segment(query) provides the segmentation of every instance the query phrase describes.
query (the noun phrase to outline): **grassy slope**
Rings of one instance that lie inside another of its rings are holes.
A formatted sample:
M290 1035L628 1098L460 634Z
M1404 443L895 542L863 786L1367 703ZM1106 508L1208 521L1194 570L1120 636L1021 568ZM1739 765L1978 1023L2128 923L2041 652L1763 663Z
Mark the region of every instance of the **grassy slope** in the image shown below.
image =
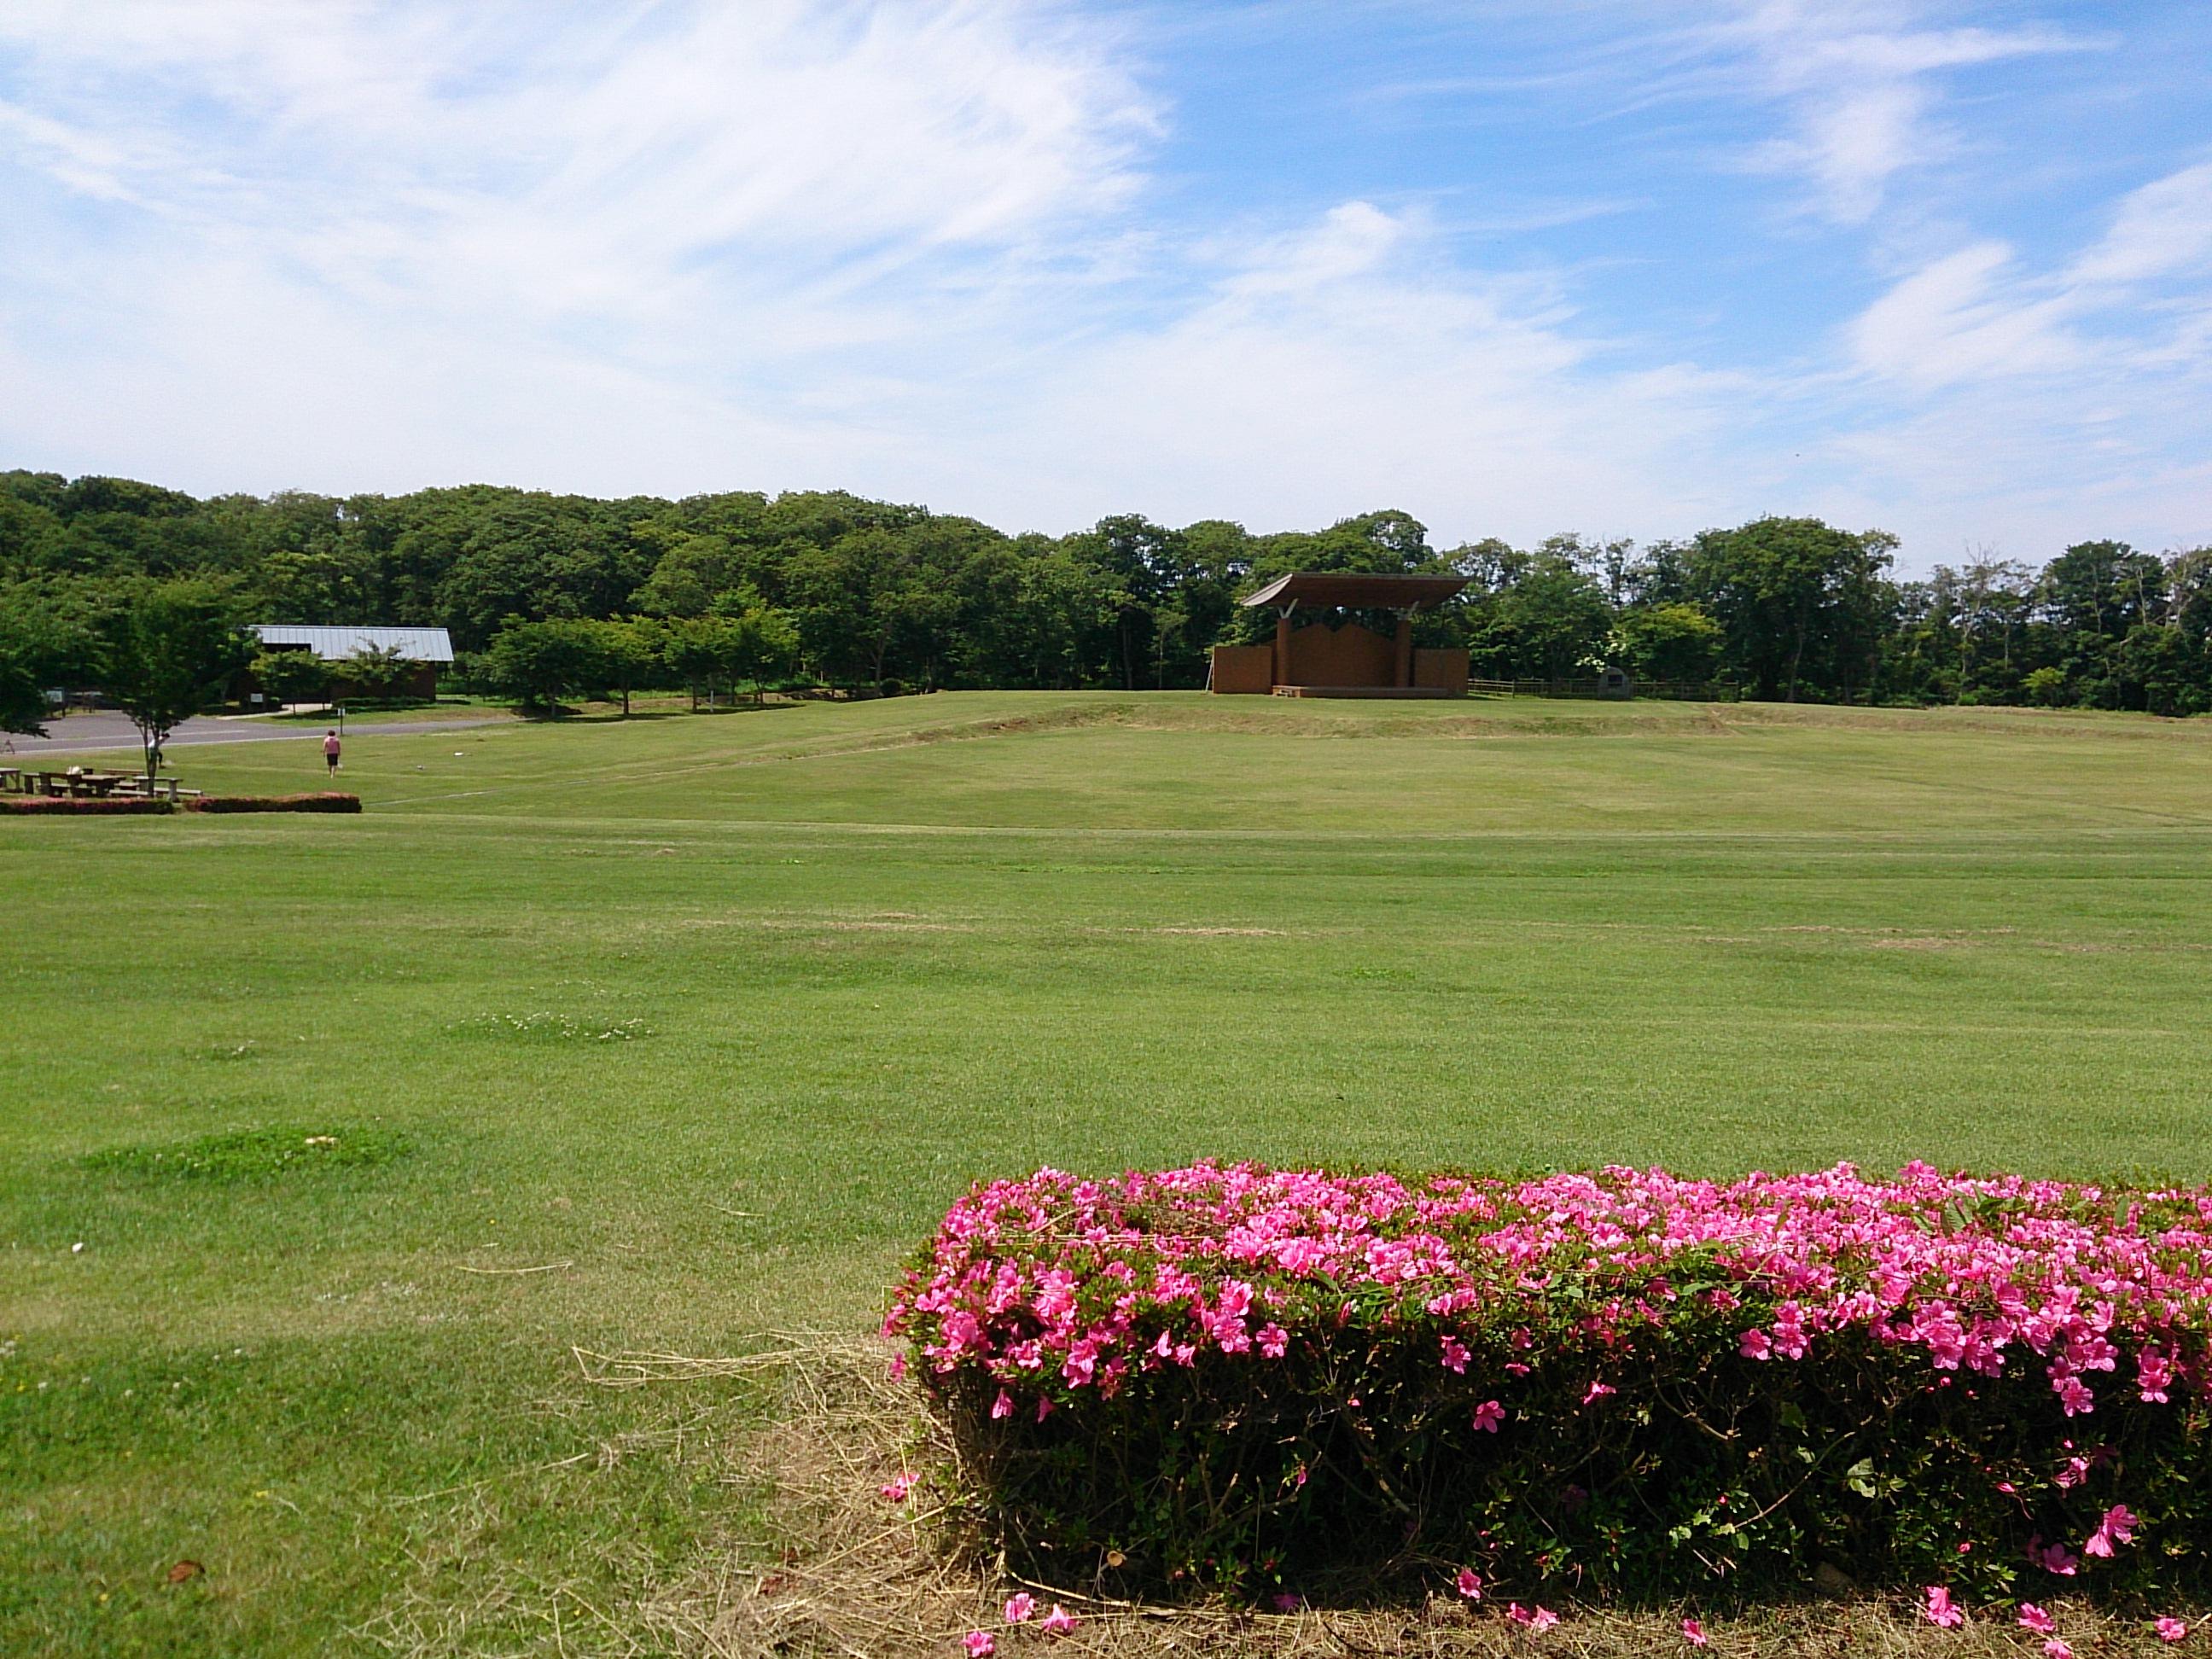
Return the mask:
M316 1653L345 1631L352 1644L590 1650L591 1614L681 1565L702 1524L745 1526L750 1498L699 1455L726 1394L597 1395L576 1383L568 1345L720 1352L775 1323L863 1324L896 1256L968 1178L1050 1163L1100 1168L1201 1156L1522 1165L1656 1159L1702 1172L1852 1158L2212 1175L2203 981L2212 957L2212 726L1996 711L1933 714L1529 703L1404 706L982 694L693 718L350 738L346 781L372 803L364 817L0 824L14 1110L0 1115L1 1649ZM86 1168L83 1154L271 1126L296 1135L398 1131L411 1150L384 1165L225 1180ZM225 792L314 787L311 739L180 753L188 782ZM174 1589L160 1577L180 1557L211 1571Z

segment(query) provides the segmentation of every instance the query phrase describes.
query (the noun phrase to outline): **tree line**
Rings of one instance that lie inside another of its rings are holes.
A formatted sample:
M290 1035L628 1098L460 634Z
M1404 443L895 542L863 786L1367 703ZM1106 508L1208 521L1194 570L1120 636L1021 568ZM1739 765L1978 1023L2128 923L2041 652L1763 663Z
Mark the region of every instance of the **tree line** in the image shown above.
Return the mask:
M1240 608L1238 599L1292 569L1460 574L1470 580L1461 599L1416 620L1419 644L1465 647L1479 678L1560 679L1618 665L1647 680L1730 682L1753 698L1860 702L2014 702L2191 714L2212 709L2212 549L2142 552L2115 540L2083 540L2039 565L1980 556L1912 581L1894 576L1894 537L1780 516L1649 544L1559 534L1528 549L1490 538L1441 549L1408 514L1370 512L1316 531L1255 534L1221 520L1175 528L1124 514L1067 535L1006 534L975 520L831 491L598 499L478 485L383 495L194 496L129 479L0 473L0 705L20 708L42 686L102 684L126 654L116 642L156 592L258 622L446 626L457 643L462 683L550 703L575 690L689 685L695 694L785 677L854 688L1188 688L1204 685L1209 647L1267 638L1273 618Z

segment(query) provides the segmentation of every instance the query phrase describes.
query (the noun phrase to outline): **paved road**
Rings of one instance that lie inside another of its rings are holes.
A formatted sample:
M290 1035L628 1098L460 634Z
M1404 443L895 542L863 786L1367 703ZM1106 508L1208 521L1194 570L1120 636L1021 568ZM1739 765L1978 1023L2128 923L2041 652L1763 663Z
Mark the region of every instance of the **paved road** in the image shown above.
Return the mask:
M0 745L11 741L17 754L67 752L140 746L139 734L126 717L116 713L95 710L49 721L45 739L11 733ZM289 723L279 725L265 718L193 717L176 728L167 741L167 749L210 744L260 741L319 741L326 727ZM386 722L354 723L346 729L348 742L382 733L432 733L507 723L499 718L481 716Z

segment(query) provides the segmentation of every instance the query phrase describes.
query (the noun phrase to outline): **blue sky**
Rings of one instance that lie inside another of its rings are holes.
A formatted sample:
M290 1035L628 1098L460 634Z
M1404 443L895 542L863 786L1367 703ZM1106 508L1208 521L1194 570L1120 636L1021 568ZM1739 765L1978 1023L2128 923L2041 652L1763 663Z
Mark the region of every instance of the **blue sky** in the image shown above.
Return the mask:
M2212 14L2199 0L1972 5L1924 0L1282 0L583 4L494 0L12 0L0 10L0 465L137 475L194 490L392 490L479 480L610 495L836 486L1054 532L1120 511L1286 528L1389 505L1421 517L1439 538L1680 535L1766 511L1899 532L1907 570L1984 550L2037 561L2091 535L2160 549L2212 542Z

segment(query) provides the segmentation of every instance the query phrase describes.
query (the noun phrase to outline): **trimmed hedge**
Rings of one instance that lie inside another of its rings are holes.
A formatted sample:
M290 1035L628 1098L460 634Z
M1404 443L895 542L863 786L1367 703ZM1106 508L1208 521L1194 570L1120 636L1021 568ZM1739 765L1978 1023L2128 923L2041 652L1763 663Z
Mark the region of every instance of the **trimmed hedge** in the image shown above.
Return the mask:
M977 1188L952 1209L895 1295L888 1321L954 1437L971 1504L1019 1565L1054 1582L1310 1591L1331 1580L1451 1583L1462 1567L1496 1594L1731 1601L1795 1590L1825 1567L1868 1586L1938 1586L1966 1602L2087 1594L2116 1601L2212 1594L2212 1189L2149 1190L1944 1175L1920 1164L1880 1181L1850 1169L1717 1184L1620 1169L1519 1182L1441 1175L1414 1180L1204 1165L1092 1182L1054 1171Z
M175 810L169 800L129 797L120 798L30 796L27 797L0 797L0 814L54 816L112 816L167 814Z
M190 811L211 813L305 812L357 813L363 810L358 795L337 792L313 792L272 797L236 797L205 796L185 803Z

